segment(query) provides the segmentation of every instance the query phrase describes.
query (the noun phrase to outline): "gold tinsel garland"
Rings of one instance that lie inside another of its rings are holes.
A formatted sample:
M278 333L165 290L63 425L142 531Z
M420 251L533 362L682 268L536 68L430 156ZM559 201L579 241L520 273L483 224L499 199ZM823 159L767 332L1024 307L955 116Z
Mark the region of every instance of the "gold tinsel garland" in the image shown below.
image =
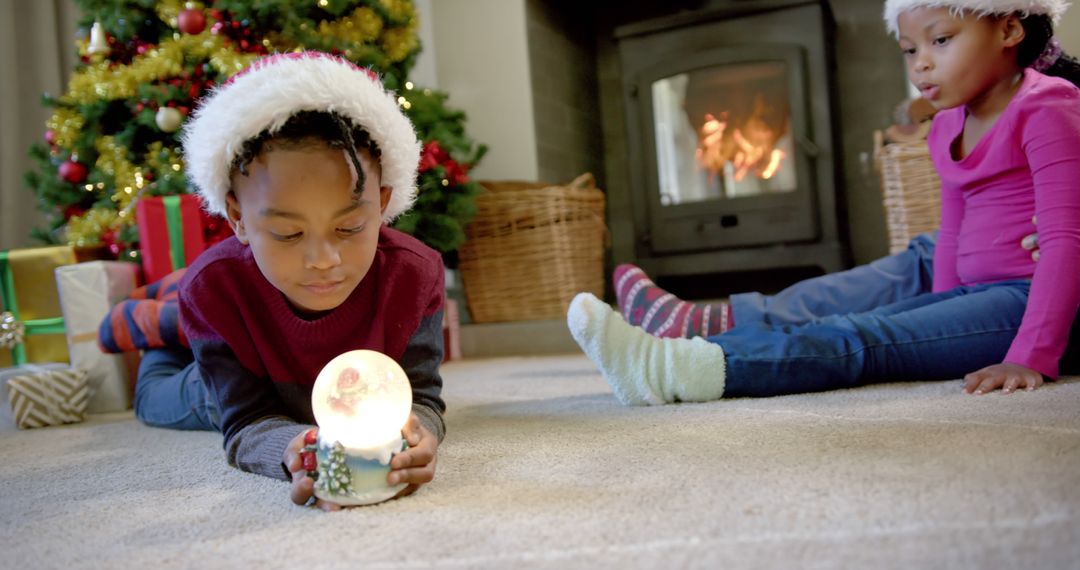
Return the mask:
M181 34L177 37L163 41L157 47L133 58L131 64L126 66L111 66L108 60L90 64L74 74L70 81L68 93L61 98L61 103L76 104L87 104L101 100L125 99L135 97L141 84L152 84L160 80L179 75L183 72L185 59L207 60L217 72L227 77L245 68L258 54L237 52L225 46L223 38L205 30L197 35Z
M419 47L417 34L418 20L412 0L380 0L380 4L387 12L393 22L404 22L403 26L392 27L384 30L380 43L389 60L394 63L401 62Z
M185 3L180 0L158 0L155 6L155 10L160 20L166 23L172 28L178 28L178 17L181 10L185 7ZM202 6L195 4L195 9L202 9Z
M112 177L116 186L110 199L116 204L116 210L125 211L131 205L134 193L142 188L144 184L143 174L127 159L127 149L116 144L114 138L110 136L102 136L95 141L95 147L98 151L99 155L95 165L97 169Z
M325 37L330 37L342 41L357 44L367 43L378 38L383 28L383 21L374 11L366 7L359 7L350 14L332 22L324 20L318 24L318 33Z
M389 60L394 63L400 62L408 57L415 49L418 45L417 37L414 30L410 27L396 28L389 29L384 32L382 38L382 46Z
M85 118L74 109L69 107L57 107L53 114L46 122L46 126L54 132L56 145L65 148L73 148L78 137L85 123Z
M65 240L73 246L92 246L100 243L100 236L107 230L119 231L122 227L135 224L133 211L135 202L148 186L144 172L126 159L126 150L115 143L112 137L105 136L100 138L95 145L100 154L96 167L114 178L117 187L111 196L116 208L95 207L80 216L73 216L67 222ZM159 141L152 142L144 156L144 162L157 179L183 171L184 163L176 149L166 147Z
M101 241L100 237L108 230L118 231L122 227L123 222L118 211L103 207L96 207L79 216L73 216L66 222L66 242L76 247L89 247L99 245Z
M394 21L410 21L410 27L416 18L415 8L411 0L380 0L380 3Z

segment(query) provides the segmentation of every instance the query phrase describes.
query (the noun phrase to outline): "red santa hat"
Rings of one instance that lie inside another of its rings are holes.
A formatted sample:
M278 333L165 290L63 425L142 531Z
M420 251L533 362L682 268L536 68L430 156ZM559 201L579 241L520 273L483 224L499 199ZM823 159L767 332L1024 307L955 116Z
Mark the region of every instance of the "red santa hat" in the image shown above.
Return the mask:
M259 59L217 88L202 101L183 131L183 145L188 176L204 200L208 212L224 216L233 162L245 142L265 131L272 133L279 129L298 111L316 111L334 112L348 119L356 126L366 130L381 152L382 185L392 187L392 194L382 218L387 223L411 207L416 195L416 176L421 147L411 123L401 110L394 95L386 90L376 74L335 56L320 52L308 51L275 55Z
M898 17L900 13L919 7L940 8L948 8L955 11L980 16L999 14L1046 15L1050 17L1053 23L1057 24L1070 4L1065 0L886 0L884 18L888 29L894 36L898 35Z

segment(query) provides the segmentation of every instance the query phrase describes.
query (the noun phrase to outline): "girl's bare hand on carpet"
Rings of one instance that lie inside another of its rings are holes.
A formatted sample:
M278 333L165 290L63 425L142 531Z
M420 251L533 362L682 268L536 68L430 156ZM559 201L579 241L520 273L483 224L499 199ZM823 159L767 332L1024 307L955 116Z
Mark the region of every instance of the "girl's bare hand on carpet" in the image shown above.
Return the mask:
M964 392L971 394L983 394L991 392L999 388L1006 394L1011 393L1022 387L1029 391L1040 387L1043 383L1043 377L1041 373L1017 364L1009 363L1002 363L986 367L978 371L968 374L964 378Z
M314 495L314 480L308 476L303 464L301 453L305 445L305 436L310 432L317 432L316 428L302 432L291 441L284 452L283 462L292 476L292 482L290 490L291 500L298 505L306 505ZM342 509L340 505L316 498L315 505L325 511L336 511Z
M402 497L413 493L423 484L430 482L434 477L437 458L438 439L422 425L415 414L411 414L409 419L402 431L409 445L408 449L394 456L390 463L391 469L387 479L390 485L408 483L407 487L400 492L396 497Z

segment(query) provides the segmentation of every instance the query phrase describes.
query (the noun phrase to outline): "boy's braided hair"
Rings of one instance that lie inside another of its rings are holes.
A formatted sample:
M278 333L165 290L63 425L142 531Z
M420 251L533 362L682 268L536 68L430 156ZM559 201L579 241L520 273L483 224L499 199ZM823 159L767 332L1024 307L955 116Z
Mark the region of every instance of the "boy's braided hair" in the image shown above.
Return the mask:
M381 155L380 149L365 129L353 125L349 120L334 112L316 111L300 111L293 115L277 131L264 130L256 136L245 141L233 161L232 168L244 176L248 176L247 166L268 147L295 150L319 146L345 150L356 174L356 185L354 191L357 195L362 193L366 177L356 152L366 150L377 163Z

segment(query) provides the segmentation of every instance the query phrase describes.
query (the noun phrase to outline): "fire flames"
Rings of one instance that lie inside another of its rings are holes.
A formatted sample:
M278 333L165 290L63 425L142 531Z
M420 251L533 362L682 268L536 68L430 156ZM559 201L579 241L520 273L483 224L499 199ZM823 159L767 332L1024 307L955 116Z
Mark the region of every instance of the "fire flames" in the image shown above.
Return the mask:
M727 112L721 112L718 117L710 113L705 114L703 123L699 130L699 144L695 154L698 164L713 174L722 173L726 163L731 162L734 171L733 178L739 182L752 172L760 179L767 180L775 176L786 154L775 146L784 132L770 127L764 119L767 109L761 96L755 98L752 115L739 125L729 129L731 121Z

